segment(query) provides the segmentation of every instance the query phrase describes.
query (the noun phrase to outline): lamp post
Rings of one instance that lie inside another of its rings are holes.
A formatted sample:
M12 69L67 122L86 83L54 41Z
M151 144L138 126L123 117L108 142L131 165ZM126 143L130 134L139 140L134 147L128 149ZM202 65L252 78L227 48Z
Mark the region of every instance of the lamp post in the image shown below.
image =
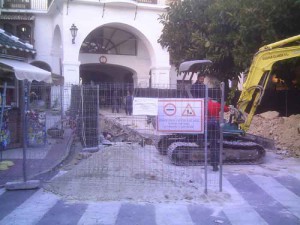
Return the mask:
M72 37L72 44L75 44L75 39L77 35L78 28L73 24L72 25L70 29Z

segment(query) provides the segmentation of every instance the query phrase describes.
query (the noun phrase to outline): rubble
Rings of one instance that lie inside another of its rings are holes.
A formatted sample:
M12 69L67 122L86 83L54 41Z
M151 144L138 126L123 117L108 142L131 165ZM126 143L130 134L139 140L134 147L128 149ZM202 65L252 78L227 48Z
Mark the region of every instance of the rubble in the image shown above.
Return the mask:
M275 153L280 155L292 157L300 157L300 131L299 133L300 125L300 114L294 115L287 117L280 117L278 112L274 111L268 111L254 116L248 133L257 135L268 138L273 139L275 142L276 149L274 149Z
M153 144L153 136L151 135L146 135L139 132L137 130L126 125L123 125L118 117L111 119L113 118L106 117L102 115L100 117L100 124L102 135L101 133L100 141L103 145L103 140L113 142L137 142L141 145L149 144L149 145Z
M232 201L236 198L225 191L219 193L218 186L219 173L214 173L208 166L208 194L200 194L204 191L205 177L204 168L200 166L186 167L176 166L170 163L167 157L161 156L145 134L140 133L125 124L130 124L129 120L124 123L117 118L101 116L101 133L100 140L111 141L110 145L106 145L98 151L93 153L81 151L70 168L63 168L69 172L64 172L57 176L44 186L45 189L70 200L105 201L124 201L170 203L181 201L191 203L224 203ZM235 174L244 173L254 175L258 174L265 175L272 174L277 176L299 170L299 160L294 158L286 158L286 155L296 155L296 150L299 146L299 136L297 124L299 123L300 115L283 118L274 112L255 116L249 132L276 140L277 148L273 150L281 155L277 155L267 150L268 158L264 164L258 166L248 165L224 165L224 174L229 172ZM136 142L144 141L151 143L143 146ZM223 220L214 220L215 223L222 224ZM288 146L284 141L290 141Z
M300 157L300 114L294 115L287 117L281 117L278 112L274 111L268 111L254 116L250 128L247 133L256 135L270 139L274 140L275 144L274 152L279 155L291 157ZM101 116L101 123L102 133L110 135L109 141L114 142L137 142L141 145L147 144L151 145L155 144L155 135L147 135L138 131L134 127L130 127L126 125L122 125L118 118L114 118L114 119L103 116ZM109 138L105 137L104 139L106 140Z

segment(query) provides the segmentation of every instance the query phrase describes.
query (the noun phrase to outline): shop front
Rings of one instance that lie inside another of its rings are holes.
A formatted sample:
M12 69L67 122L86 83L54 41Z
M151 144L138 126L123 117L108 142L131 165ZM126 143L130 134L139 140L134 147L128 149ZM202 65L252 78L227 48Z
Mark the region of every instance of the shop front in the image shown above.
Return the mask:
M46 143L46 128L45 113L39 110L30 110L29 106L31 97L30 89L30 85L32 81L52 83L52 76L50 72L41 69L24 62L16 60L1 58L0 61L0 81L1 103L1 109L0 113L1 117L1 125L0 142L2 148L12 148L21 147L23 143L23 134L27 133L26 141L28 145L40 145ZM22 113L27 111L27 127L24 133L24 126L24 122L22 122Z

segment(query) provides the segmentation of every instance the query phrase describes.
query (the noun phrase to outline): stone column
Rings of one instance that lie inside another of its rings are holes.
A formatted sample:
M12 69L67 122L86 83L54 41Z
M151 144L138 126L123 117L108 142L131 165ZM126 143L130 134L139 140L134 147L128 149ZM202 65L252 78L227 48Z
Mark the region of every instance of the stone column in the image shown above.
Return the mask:
M63 73L64 79L64 89L62 94L63 96L62 100L63 104L62 103L63 110L64 112L69 109L71 102L71 86L74 85L78 85L80 82L80 69L79 71L80 62L78 61L70 62L64 61L62 64Z
M150 76L140 76L142 75L138 76L137 83L134 85L141 88L148 88L149 86L149 80Z
M64 83L68 85L73 84L79 84L80 78L80 73L79 69L80 63L79 61L74 62L70 62L64 61L62 66L63 68Z

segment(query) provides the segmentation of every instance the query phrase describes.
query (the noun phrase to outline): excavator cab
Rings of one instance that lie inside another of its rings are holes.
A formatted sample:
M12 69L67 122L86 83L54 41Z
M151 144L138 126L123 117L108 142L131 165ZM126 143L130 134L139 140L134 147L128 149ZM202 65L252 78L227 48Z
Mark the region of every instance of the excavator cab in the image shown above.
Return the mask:
M194 74L204 72L209 69L209 66L211 66L213 62L209 60L205 59L203 60L198 60L186 61L180 64L179 69L179 73L183 73L183 77L182 79L183 81L187 78L191 81L194 75ZM243 130L239 129L239 125L238 124L245 122L245 118L242 112L232 106L230 108L230 116L229 120L224 123L223 127L223 131L224 135L229 136L244 135L245 133ZM190 98L194 98L193 97L190 92L190 90L186 85L185 90Z
M239 123L246 121L242 112L232 106L230 108L230 119L221 123L224 140L223 141L223 163L236 164L254 164L261 163L265 154L264 148L247 137L245 135L245 131L239 128ZM201 138L192 138L195 134L178 133L176 134L167 135L158 141L157 148L161 154L167 154L172 163L176 165L198 165L203 163L204 161L203 143L198 143ZM212 61L208 60L194 60L183 62L179 67L179 73L183 73L183 81L188 77L191 81L194 74L205 70L208 66L212 65ZM184 88L188 93L189 98L193 98L188 88ZM210 92L208 87L208 97L211 97L209 93ZM204 142L204 139L201 140ZM211 154L209 150L209 154Z
M180 64L178 72L180 73L178 74L183 74L182 79L182 86L180 87L181 91L180 89L181 92L186 92L188 97L190 98L194 98L193 97L190 90L193 78L195 74L199 73L203 73L212 65L212 61L208 60L194 60L190 61L186 61ZM189 84L184 84L187 83Z

